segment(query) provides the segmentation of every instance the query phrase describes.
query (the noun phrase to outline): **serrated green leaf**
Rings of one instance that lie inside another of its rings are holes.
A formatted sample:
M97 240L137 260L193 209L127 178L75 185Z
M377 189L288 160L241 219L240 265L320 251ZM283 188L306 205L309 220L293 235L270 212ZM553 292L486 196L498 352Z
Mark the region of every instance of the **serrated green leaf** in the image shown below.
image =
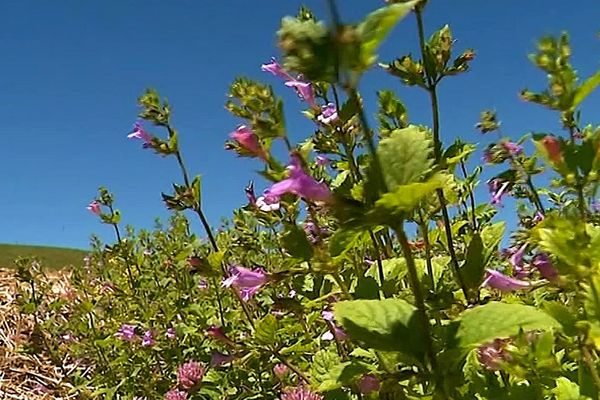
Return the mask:
M308 261L312 258L313 252L313 248L308 240L305 232L296 225L288 225L281 238L284 249L293 257Z
M485 269L484 248L482 238L477 232L469 243L465 257L464 263L461 269L464 282L468 289L472 290L477 288L483 280Z
M360 67L364 69L368 68L377 58L376 52L383 41L395 25L412 10L419 1L409 1L404 3L394 4L379 9L371 13L358 25L357 30L360 40L360 56L361 60Z
M258 342L262 344L269 345L275 344L276 340L276 336L278 327L278 321L276 317L272 314L268 314L257 322L255 328L254 336Z
M385 299L383 300L359 300L339 302L334 305L334 312L336 319L344 328L350 337L362 343L368 348L387 351L397 351L409 356L415 360L422 361L425 353L425 348L415 307L401 299Z
M379 144L377 151L382 166L384 178L389 191L393 192L398 186L405 185L412 183L417 182L429 172L433 162L432 155L432 142L429 132L422 128L417 126L412 125L403 129L394 130L389 138L383 139Z
M521 329L526 331L531 330L538 330L561 329L561 326L554 318L534 307L521 304L511 304L495 302L490 303L467 310L458 319L458 329L456 335L459 346L464 349L471 349L491 341L497 338L504 338L517 335Z

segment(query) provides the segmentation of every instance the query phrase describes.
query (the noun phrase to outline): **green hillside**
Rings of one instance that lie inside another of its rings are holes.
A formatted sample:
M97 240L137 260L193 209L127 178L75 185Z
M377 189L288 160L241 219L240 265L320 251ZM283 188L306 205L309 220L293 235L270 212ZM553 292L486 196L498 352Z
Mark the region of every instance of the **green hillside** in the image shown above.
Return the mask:
M35 256L41 260L45 268L52 269L59 269L71 265L77 265L82 263L84 257L87 253L83 250L66 248L39 246L0 244L0 267L14 267L14 260L19 257L26 257Z

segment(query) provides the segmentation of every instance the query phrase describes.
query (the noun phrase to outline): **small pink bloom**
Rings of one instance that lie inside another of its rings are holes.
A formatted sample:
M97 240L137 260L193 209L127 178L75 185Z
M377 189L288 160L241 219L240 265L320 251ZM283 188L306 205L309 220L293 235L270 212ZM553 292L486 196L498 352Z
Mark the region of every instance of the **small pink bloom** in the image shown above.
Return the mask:
M204 291L208 290L208 283L206 279L200 279L198 283L198 286L199 290Z
M240 125L234 132L230 133L230 138L237 142L239 146L245 150L252 155L260 158L266 160L267 156L260 142L258 137L252 130L252 129L244 125Z
M360 393L365 394L369 394L378 391L380 388L380 383L378 379L374 375L370 374L365 374L367 375L362 376L358 383Z
M138 121L136 122L135 122L133 131L126 137L129 139L138 139L143 141L143 148L148 148L151 144L153 139L151 135L144 130L140 122Z
M510 156L514 156L520 154L523 150L522 146L519 145L509 141L507 141L502 143L502 145L507 152Z
M127 324L123 324L115 334L114 336L122 340L127 341L132 341L136 339L135 326Z
M347 340L347 336L346 332L335 324L333 311L325 310L321 313L323 318L326 322L330 331L324 333L321 337L322 340L330 341L335 339L337 341L343 341Z
M175 328L171 327L169 328L168 328L165 335L166 335L167 339L172 340L176 339L176 332Z
M188 396L187 392L176 389L173 389L166 393L165 396L164 400L187 400Z
M243 300L247 301L264 285L269 281L270 277L264 270L260 269L251 270L240 266L234 266L229 269L230 276L222 282L223 287L234 287L239 290Z
M99 216L101 213L101 206L99 202L95 200L94 200L87 206L87 210L88 210L94 214Z
M154 338L154 334L152 330L149 330L144 333L142 341L142 346L146 347L150 347L154 345L156 343Z
M525 253L527 247L527 243L525 243L510 256L509 261L517 278L522 278L528 276L530 272L526 267L524 267L523 261L523 257Z
M203 379L205 370L201 364L195 361L191 361L180 366L177 373L177 380L179 385L183 388L187 390L191 389L197 386Z
M295 79L291 75L284 70L282 66L278 63L273 56L270 63L261 65L261 71L268 72L274 75L282 78L287 81L292 81Z
M230 346L235 346L235 344L231 339L226 336L221 327L213 326L208 327L206 331L206 335L207 335Z
M554 281L558 276L558 272L547 255L542 253L535 256L532 262L533 266L538 269L542 277L550 281Z
M280 209L280 203L278 202L269 203L265 200L265 196L261 196L256 199L256 200L255 204L257 208L264 212L267 212L276 211Z
M293 155L288 169L289 173L289 177L273 185L265 191L265 201L268 203L274 203L284 194L291 193L310 201L329 202L332 200L332 194L328 186L322 182L318 182L304 171L302 167L301 162L297 155Z
M505 194L510 182L506 181L504 182L500 182L499 179L494 179L488 183L489 188L492 195L492 198L490 202L493 205L497 205L502 206L501 202L502 198Z
M499 370L502 363L511 360L511 356L506 349L509 340L503 339L495 339L493 342L480 346L477 351L478 361L487 369L493 371Z
M302 386L297 387L284 389L280 398L280 400L322 400L323 397L313 392L309 389Z
M483 287L489 287L503 291L508 292L523 289L527 289L531 287L531 283L526 281L519 280L505 275L500 272L495 270L487 269L487 275L485 279L481 285Z
M317 155L316 160L316 164L320 166L327 166L330 162L329 158L328 158L325 156L321 155Z
M250 205L256 205L257 198L256 197L254 190L254 184L251 180L249 184L245 189L246 196Z
M317 107L311 82L306 82L299 80L292 80L285 82L286 86L294 88L300 98L308 103L313 108Z
M541 142L545 149L548 154L549 158L555 163L561 163L562 159L561 145L559 140L551 135L548 135L542 139Z
M281 380L289 373L289 369L286 365L282 363L277 363L273 368L273 372L278 379Z
M215 367L232 362L235 358L235 356L231 355L224 354L219 352L213 352L211 357L210 366Z
M327 105L321 107L321 114L317 118L318 121L325 125L328 125L337 121L338 119L338 115L336 106L332 103L328 103Z

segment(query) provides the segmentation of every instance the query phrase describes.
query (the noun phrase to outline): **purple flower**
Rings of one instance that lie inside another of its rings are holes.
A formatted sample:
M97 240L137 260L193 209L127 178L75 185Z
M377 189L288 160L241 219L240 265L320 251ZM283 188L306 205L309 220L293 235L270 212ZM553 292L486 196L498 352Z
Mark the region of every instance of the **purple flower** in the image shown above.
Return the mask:
M144 130L140 122L136 121L134 125L134 129L133 130L127 137L129 139L138 139L143 141L143 148L147 148L151 146L153 137L148 133Z
M261 71L268 72L274 75L282 78L287 81L293 81L294 79L290 74L285 71L282 67L276 60L273 56L270 63L261 65Z
M142 341L142 346L146 347L150 347L154 345L156 343L154 337L154 333L152 330L148 330L144 333Z
M68 332L60 336L61 340L62 340L66 343L74 343L78 341L77 337L72 334L74 333L70 332Z
M316 158L316 164L323 167L328 165L330 163L330 159L325 156L321 155L317 155Z
M555 280L558 276L558 272L552 263L549 257L545 254L542 253L535 256L532 262L533 266L538 269L542 277L550 281Z
M268 202L267 201L265 196L261 196L256 199L256 200L255 204L258 209L264 212L267 212L276 211L280 209L280 204L278 201Z
M502 182L498 179L494 179L488 183L489 189L492 196L490 203L493 205L497 205L500 206L503 195L506 194L506 191L511 182L508 181Z
M204 291L206 291L208 288L208 284L207 280L202 278L202 279L199 280L198 285L199 290Z
M98 216L101 214L101 206L99 202L95 200L94 200L87 206L87 210Z
M177 373L177 380L179 385L183 388L188 390L195 387L202 381L205 371L203 367L200 363L194 361L190 361L180 366Z
M537 224L537 223L541 222L545 218L544 214L543 214L539 211L537 211L534 216L533 221L533 222Z
M187 400L187 396L188 396L187 392L178 390L177 389L173 389L166 393L164 400Z
M369 394L378 391L380 388L380 383L378 379L374 375L370 374L365 374L367 375L362 376L358 383L360 393L365 394Z
M336 106L332 103L328 103L328 104L321 107L321 114L317 118L318 121L325 125L328 125L338 120L338 115Z
M330 341L335 339L337 341L343 341L347 340L347 335L344 330L336 325L334 321L334 316L333 312L325 310L321 313L323 318L326 322L330 331L324 333L321 337L322 340Z
M332 195L328 186L322 182L318 182L312 177L304 172L300 159L297 155L293 155L290 164L287 168L289 172L289 177L273 185L265 191L265 201L268 203L273 203L279 200L280 196L287 193L291 193L301 197L307 200L313 201L328 202L332 200Z
M254 190L254 185L253 181L250 181L250 182L246 188L245 189L245 193L248 200L249 204L254 205L256 204L256 198Z
M480 346L477 351L478 361L487 369L493 371L499 370L502 363L511 360L511 356L505 348L508 343L508 339L495 339L493 342Z
M114 336L122 340L127 341L132 341L136 339L135 326L127 324L123 324L115 334Z
M213 367L221 366L221 365L229 363L235 359L235 356L231 355L224 354L219 352L213 352L211 358L210 365Z
M226 336L221 327L218 327L213 325L208 328L207 327L206 333L207 335L228 345L229 346L235 346L235 343L230 339Z
M166 335L167 339L172 340L176 339L176 335L177 336L175 328L171 327L169 328L168 328L165 335Z
M289 373L289 369L286 365L282 363L277 363L273 368L273 372L278 379L281 380Z
M240 266L232 266L229 270L230 276L222 282L223 287L234 287L239 290L243 300L246 301L253 297L256 292L265 284L269 281L270 277L264 270L260 269L251 270Z
M317 107L315 100L313 89L311 83L296 79L285 82L285 86L291 87L295 89L298 95L302 100L307 102L311 107Z
M502 145L507 152L510 156L514 156L520 154L523 150L522 146L521 146L509 141L507 141L502 143Z
M266 160L267 156L260 142L258 137L252 130L252 129L244 125L240 125L235 131L230 133L229 136L232 139L243 149L251 155Z
M524 243L520 248L513 252L509 259L509 262L511 265L517 278L521 278L525 277L529 275L528 269L524 267L523 262L523 258L528 244Z
M280 398L280 400L322 400L323 397L313 392L309 389L302 386L297 387L284 389Z
M508 292L522 289L526 289L531 287L531 283L526 281L519 280L505 275L500 272L495 270L487 269L487 275L482 284L480 285L483 287L489 287L503 291Z

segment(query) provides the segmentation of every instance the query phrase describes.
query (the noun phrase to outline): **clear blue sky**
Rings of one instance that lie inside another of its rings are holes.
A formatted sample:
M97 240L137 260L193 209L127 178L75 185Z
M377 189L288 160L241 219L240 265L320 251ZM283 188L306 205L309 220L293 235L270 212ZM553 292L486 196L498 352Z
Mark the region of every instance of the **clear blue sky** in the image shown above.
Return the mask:
M245 202L243 188L259 166L253 160L239 159L222 148L228 134L239 122L223 110L228 84L239 74L268 81L287 99L286 110L291 137L297 140L312 133L312 125L300 117L301 103L280 81L260 72L260 64L277 54L274 34L283 15L295 14L301 2L293 0L163 1L3 1L0 7L3 20L0 26L0 112L2 147L0 162L0 242L86 247L90 233L95 232L108 239L113 232L85 210L100 184L109 187L115 194L125 222L138 227L151 227L156 216L167 216L159 195L180 177L175 160L161 158L141 149L140 143L125 139L137 115L136 97L147 87L155 87L173 103L173 123L180 131L180 141L191 173L203 173L205 209L213 225ZM587 76L600 66L600 41L597 36L600 7L598 0L531 0L527 1L431 0L425 19L427 33L449 22L457 40L457 49L472 47L478 52L470 73L446 81L441 87L442 133L447 144L457 135L472 141L485 141L472 129L482 108L495 108L503 121L503 132L516 136L529 130L559 130L556 116L536 106L521 102L516 95L521 88L541 89L546 78L530 64L525 56L533 49L536 37L566 30L571 34L574 50L574 62L582 76ZM415 88L405 88L381 71L371 71L362 85L369 113L373 114L376 89L392 88L407 102L413 122L431 124L426 96ZM395 31L382 50L382 61L417 50L414 17L407 18ZM363 15L382 5L383 1L347 0L339 1L344 19L356 21ZM596 93L585 103L583 120L593 122L600 108L600 96ZM304 1L320 16L326 17L323 0Z

